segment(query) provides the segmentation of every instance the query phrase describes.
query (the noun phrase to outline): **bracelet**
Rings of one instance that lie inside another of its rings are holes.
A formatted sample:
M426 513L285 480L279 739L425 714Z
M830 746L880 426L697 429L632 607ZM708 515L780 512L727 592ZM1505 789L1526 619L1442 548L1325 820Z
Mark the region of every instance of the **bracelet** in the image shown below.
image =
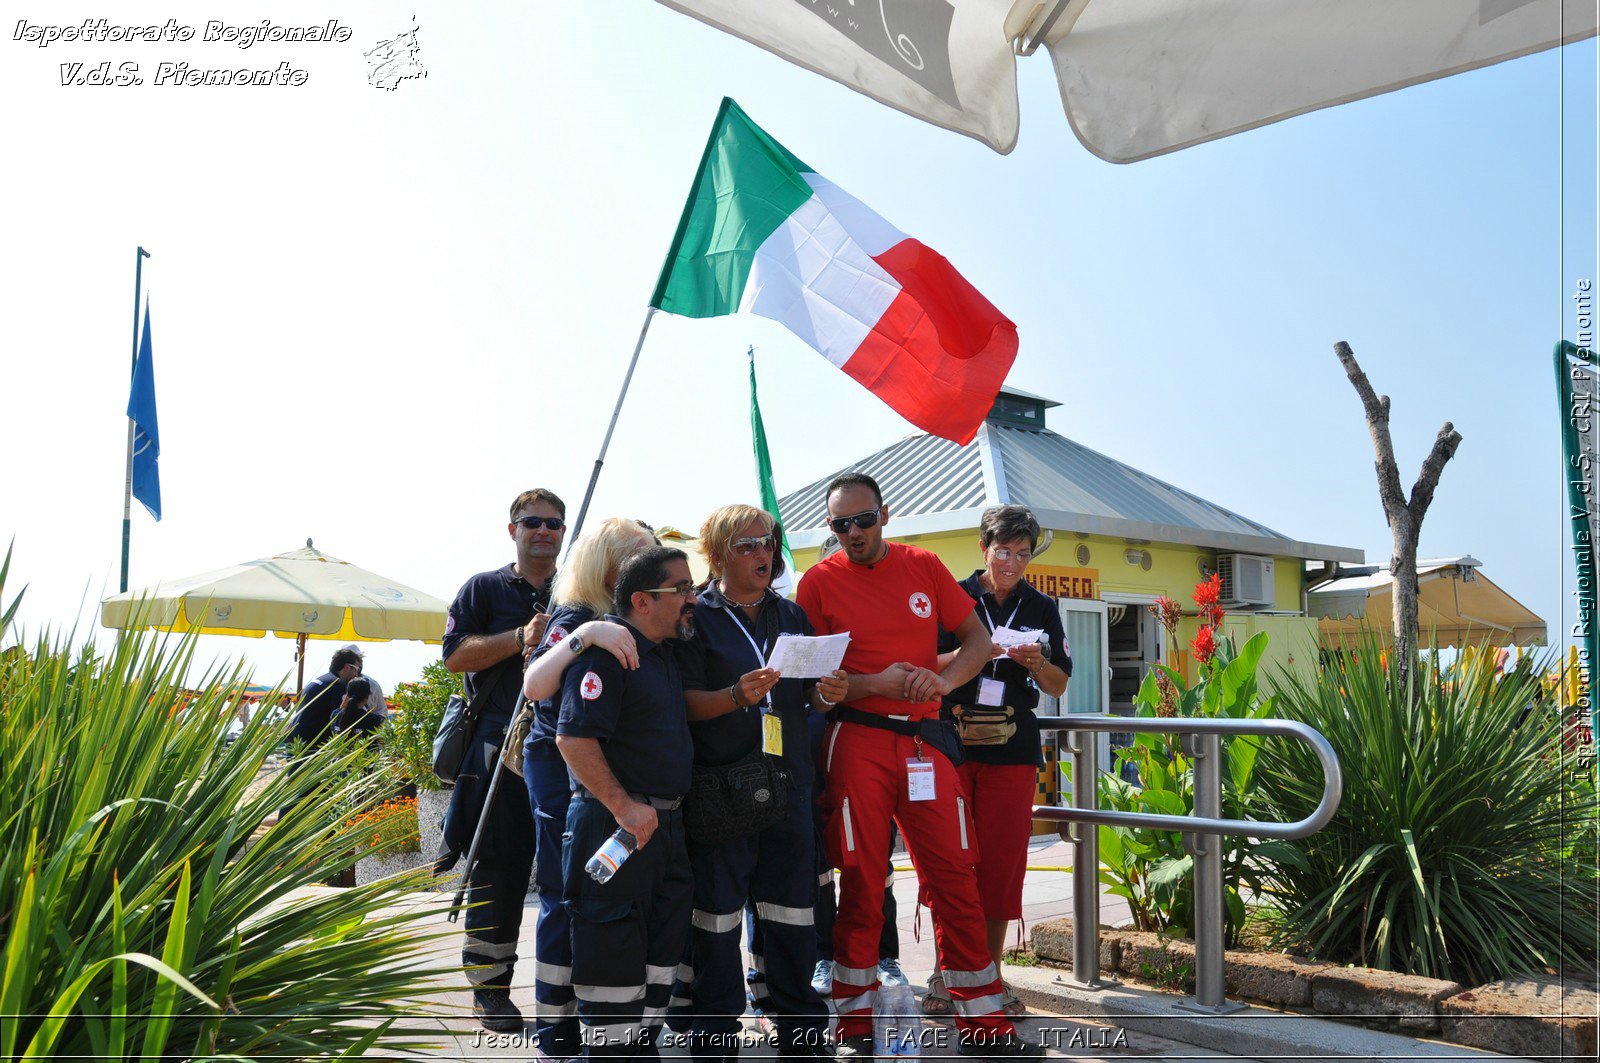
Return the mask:
M817 699L822 705L828 709L836 707L838 703L830 701L821 694L820 690L814 689L814 693Z
M735 707L741 709L745 707L740 701L737 694L737 683L728 688L730 699Z
M525 629L524 626L518 626L515 631L516 639L519 644L525 645L524 636Z

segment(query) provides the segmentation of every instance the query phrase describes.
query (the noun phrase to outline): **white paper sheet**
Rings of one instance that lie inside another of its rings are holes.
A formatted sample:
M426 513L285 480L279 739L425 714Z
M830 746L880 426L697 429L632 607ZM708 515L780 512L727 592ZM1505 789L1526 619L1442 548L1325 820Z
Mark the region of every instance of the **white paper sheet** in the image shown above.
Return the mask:
M767 667L777 669L786 678L819 678L839 668L850 641L849 632L826 636L812 637L779 634L767 661Z
M1002 626L993 631L991 638L995 645L1003 650L1035 643L1041 642L1043 633L1039 631L1023 631Z

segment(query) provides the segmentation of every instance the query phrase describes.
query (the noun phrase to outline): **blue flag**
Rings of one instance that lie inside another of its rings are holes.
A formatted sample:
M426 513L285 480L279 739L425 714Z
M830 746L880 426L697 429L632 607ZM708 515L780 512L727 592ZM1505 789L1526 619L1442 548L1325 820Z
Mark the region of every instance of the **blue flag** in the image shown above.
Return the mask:
M150 312L147 302L140 343L133 373L127 415L134 423L134 436L132 450L132 493L147 509L155 520L161 520L161 505L158 463L160 449L156 407Z

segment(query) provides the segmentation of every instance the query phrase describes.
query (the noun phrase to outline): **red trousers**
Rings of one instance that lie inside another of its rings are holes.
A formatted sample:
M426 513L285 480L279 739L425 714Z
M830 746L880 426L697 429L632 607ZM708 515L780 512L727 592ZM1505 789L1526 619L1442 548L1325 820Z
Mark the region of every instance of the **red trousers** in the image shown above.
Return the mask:
M999 972L989 955L975 871L977 842L971 814L952 763L926 743L920 745L921 757L934 765L934 800L909 800L907 761L918 756L919 744L910 737L854 723L831 723L826 741L828 829L826 838L831 861L841 870L839 903L834 933L834 1002L838 1015L838 1037L870 1033L878 985L878 948L892 820L897 823L911 853L932 914L945 982L953 999L957 1029L1001 1036L1014 1030L1002 1011L1003 993Z
M981 839L977 868L978 889L984 916L991 921L1021 919L1023 887L1032 825L1031 811L1036 794L1038 770L1031 764L989 764L967 761L957 769L970 805L976 836Z

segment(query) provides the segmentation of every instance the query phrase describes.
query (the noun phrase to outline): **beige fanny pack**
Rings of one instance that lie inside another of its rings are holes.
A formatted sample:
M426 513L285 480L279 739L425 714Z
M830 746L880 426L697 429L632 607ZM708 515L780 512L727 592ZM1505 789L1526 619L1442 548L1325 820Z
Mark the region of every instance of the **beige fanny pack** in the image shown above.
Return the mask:
M1016 711L1012 706L954 705L951 710L962 745L970 746L989 746L1004 745L1012 739L1017 730Z

